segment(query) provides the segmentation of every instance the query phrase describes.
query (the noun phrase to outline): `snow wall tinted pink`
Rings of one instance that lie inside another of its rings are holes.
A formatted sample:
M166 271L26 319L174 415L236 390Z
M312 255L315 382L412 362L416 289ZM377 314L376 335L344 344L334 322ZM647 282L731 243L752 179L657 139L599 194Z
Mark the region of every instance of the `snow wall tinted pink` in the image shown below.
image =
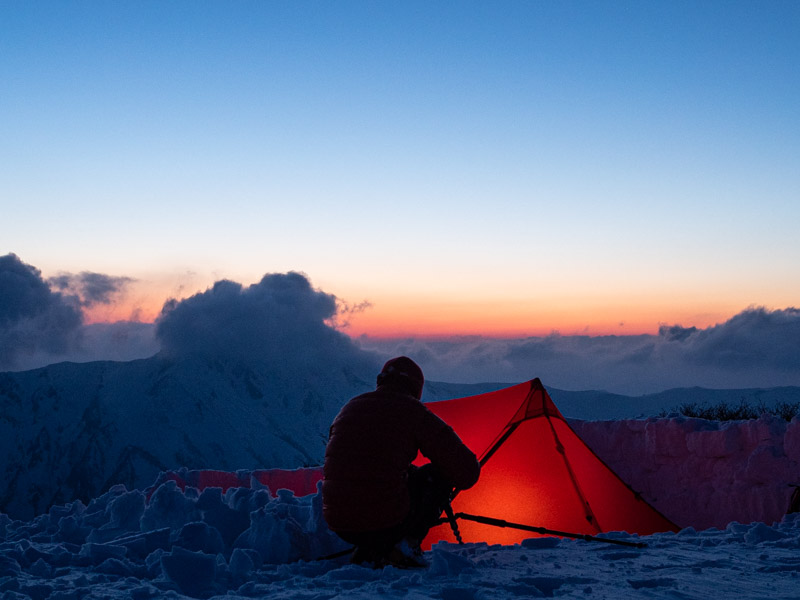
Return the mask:
M770 524L780 520L786 512L793 489L790 485L800 483L800 419L789 422L765 414L759 420L720 422L683 418L609 421L570 421L572 428L597 455L649 502L680 526L701 529L713 527L724 528L731 522L749 523L759 521Z

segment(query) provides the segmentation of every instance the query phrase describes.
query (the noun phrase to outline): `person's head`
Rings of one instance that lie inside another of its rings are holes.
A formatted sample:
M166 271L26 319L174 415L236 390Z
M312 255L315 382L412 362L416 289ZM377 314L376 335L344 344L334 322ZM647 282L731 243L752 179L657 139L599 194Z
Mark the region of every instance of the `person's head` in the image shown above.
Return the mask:
M421 369L414 361L409 358L401 355L386 362L377 378L377 385L390 387L411 395L418 399L421 398L424 381L424 377Z

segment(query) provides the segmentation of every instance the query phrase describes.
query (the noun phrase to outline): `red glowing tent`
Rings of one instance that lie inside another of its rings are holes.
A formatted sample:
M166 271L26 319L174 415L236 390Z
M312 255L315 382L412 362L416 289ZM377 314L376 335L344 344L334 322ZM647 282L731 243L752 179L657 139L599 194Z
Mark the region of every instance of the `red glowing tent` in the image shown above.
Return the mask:
M554 404L539 378L501 390L469 397L428 403L427 407L451 426L482 463L481 477L474 487L458 493L452 503L455 514L463 513L562 532L587 535L613 531L622 531L644 535L665 531L677 531L678 527L629 488L574 432ZM291 489L297 496L316 493L316 484L322 477L321 467L292 470L274 469L233 473L207 470L163 473L150 492L166 480L175 480L180 487L249 487L254 479L274 491L281 488ZM460 519L458 523L463 541L514 544L534 535L528 531ZM456 541L449 524L445 523L431 530L424 543L426 549L438 541ZM421 465L426 461L421 455L416 462Z
M429 403L428 408L453 427L465 444L473 450L483 465L479 481L475 486L458 494L452 504L454 512L483 516L546 529L589 535L612 531L625 531L644 535L665 531L677 531L678 527L629 488L574 432L554 404L538 378L528 382L493 392L465 398ZM529 532L459 519L459 527L464 541L513 544L533 535ZM426 546L440 540L455 541L449 525L443 524L433 529L425 540Z

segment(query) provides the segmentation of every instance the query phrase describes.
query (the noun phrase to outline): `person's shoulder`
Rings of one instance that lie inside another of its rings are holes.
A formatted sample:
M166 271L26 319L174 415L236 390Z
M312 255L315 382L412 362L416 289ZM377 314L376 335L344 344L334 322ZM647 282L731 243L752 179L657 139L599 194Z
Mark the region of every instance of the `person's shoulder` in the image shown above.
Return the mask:
M357 406L361 404L368 403L375 400L376 398L374 391L360 394L353 397L344 404L343 408L353 407Z
M398 403L409 406L408 407L412 410L420 412L428 412L428 410L421 401L421 400L410 394L399 391L393 392L392 391L392 401Z

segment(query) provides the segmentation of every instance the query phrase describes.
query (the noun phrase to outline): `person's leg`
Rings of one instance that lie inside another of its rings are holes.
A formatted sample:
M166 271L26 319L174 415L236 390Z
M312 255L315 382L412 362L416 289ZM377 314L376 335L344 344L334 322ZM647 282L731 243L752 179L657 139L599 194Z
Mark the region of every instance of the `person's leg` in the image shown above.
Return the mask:
M351 561L358 564L366 563L381 566L388 563L401 567L426 567L420 548L420 544L431 528L436 525L450 497L453 488L431 463L421 467L414 467L409 471L408 484L410 500L410 511L405 520L399 525L391 528L369 532L336 532L338 536L347 542L356 545ZM401 548L402 542L406 542L410 553L405 553Z
M436 525L450 499L453 488L447 480L443 477L435 466L429 463L421 467L412 469L409 473L408 481L411 506L410 512L403 524L403 537L412 544L418 547L431 528Z

